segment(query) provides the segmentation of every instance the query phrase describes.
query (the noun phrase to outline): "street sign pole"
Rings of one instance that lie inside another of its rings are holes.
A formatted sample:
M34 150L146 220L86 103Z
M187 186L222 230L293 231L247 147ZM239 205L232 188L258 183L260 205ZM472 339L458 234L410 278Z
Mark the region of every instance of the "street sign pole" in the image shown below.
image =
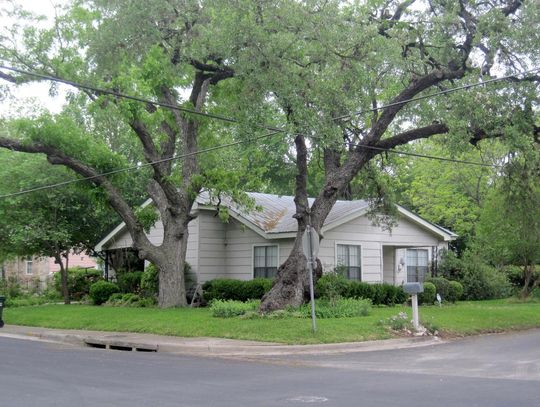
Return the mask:
M306 230L307 232L308 247L309 251L308 262L309 277L310 287L311 314L312 320L312 329L315 334L317 329L316 322L315 311L314 290L313 275L314 249L313 245L312 236L312 230L310 225L308 225Z

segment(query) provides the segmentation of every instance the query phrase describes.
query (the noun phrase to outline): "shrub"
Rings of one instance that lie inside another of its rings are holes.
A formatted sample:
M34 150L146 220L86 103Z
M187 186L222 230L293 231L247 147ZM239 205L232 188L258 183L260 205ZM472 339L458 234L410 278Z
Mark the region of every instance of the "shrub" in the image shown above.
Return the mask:
M439 274L446 278L450 280L461 280L463 277L463 273L464 265L462 260L452 251L446 250L441 251L441 259L438 265L437 270Z
M436 292L441 296L443 301L447 301L450 299L448 299L450 288L450 281L443 277L433 277L425 280L427 281L425 282L429 282L435 285L436 289Z
M95 283L90 286L89 294L92 300L95 305L100 305L108 300L111 295L120 291L118 286L111 282L102 280Z
M247 302L238 301L232 300L225 300L217 299L211 302L210 309L214 317L228 318L238 316L244 315L248 312L252 312L256 311L260 303L259 301L254 300Z
M463 298L469 300L481 300L499 298L504 298L510 296L512 292L512 288L506 274L484 263L474 256L468 255L464 264L465 265L463 277L461 281L464 291Z
M510 265L503 268L504 273L506 274L509 281L516 291L521 291L525 285L525 281L523 267L515 266ZM534 271L532 277L532 281L536 280L536 279L540 278L540 266L537 266Z
M215 300L222 300L245 301L256 299L261 299L264 294L269 291L272 285L272 280L259 278L257 279L247 281L231 279L216 279L207 281L203 285L204 299L209 302Z
M141 290L141 283L143 272L141 271L136 271L134 272L124 272L117 275L117 284L119 288L122 293L139 293Z
M141 293L143 297L150 298L157 297L159 290L159 279L158 270L155 265L151 264L145 269L141 276L141 280L140 285Z
M12 298L16 298L22 296L23 292L20 284L17 278L13 276L9 276L6 280L0 280L0 295L5 296L7 299Z
M462 298L464 289L462 284L456 281L450 281L449 284L449 290L447 298L447 300L453 303L454 303Z
M418 295L420 296L418 296L420 304L432 304L435 302L436 298L436 294L437 290L435 285L433 283L429 282L425 282L424 284L423 282L423 292Z
M334 271L326 273L321 277L318 280L315 288L317 297L332 300L338 299L340 297L346 296L346 292L348 288L349 281L337 270Z
M351 317L366 316L370 314L371 310L371 301L367 299L340 298L333 301L327 300L320 300L316 301L315 313L317 318L325 319L326 318L338 318ZM304 318L311 318L311 304L308 303L301 306L299 311Z
M373 285L364 282L351 280L347 280L347 287L343 296L347 298L358 298L373 299L374 297L375 289ZM371 302L375 303L374 301Z
M72 268L68 270L68 290L70 295L70 299L77 301L79 301L84 297L89 294L90 286L96 282L102 280L101 271L94 269ZM62 294L61 279L60 271L54 274L53 282L54 286L58 293Z

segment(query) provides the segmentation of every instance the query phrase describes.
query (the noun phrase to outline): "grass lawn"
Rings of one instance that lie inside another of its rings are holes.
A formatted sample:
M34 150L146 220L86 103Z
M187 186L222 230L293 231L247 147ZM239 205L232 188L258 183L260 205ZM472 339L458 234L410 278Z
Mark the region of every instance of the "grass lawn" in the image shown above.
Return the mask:
M208 309L173 309L102 307L78 305L42 305L4 309L4 321L8 324L57 328L149 333L189 337L216 337L297 344L346 342L392 338L392 334L377 322L404 311L411 317L410 307L397 306L393 307L373 308L369 316L363 317L332 319L318 319L318 333L312 334L310 319L291 318L279 319L260 319L244 320L236 318L221 319L212 317ZM494 301L460 302L454 305L420 307L420 319L442 332L443 336L455 336L540 327L540 303L516 303L509 300L492 300Z

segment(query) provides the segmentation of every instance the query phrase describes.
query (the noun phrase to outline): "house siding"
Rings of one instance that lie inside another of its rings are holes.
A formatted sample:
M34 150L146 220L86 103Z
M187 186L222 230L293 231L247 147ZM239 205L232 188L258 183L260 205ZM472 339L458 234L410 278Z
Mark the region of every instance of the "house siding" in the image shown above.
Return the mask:
M411 247L429 247L439 245L439 240L428 231L402 217L399 220L398 225L393 228L391 232L384 230L379 226L375 226L366 216L360 216L325 233L321 245L319 256L325 271L331 271L335 266L336 259L335 250L336 244L351 244L360 245L362 249L362 280L368 282L380 282L384 280L383 259L383 245Z
M193 271L197 272L198 268L199 258L198 252L199 248L199 218L197 217L188 224L188 231L189 235L186 254L186 260L191 266ZM128 231L124 229L110 244L106 245L105 249L110 250L133 247L133 241ZM147 236L151 242L156 245L162 244L163 240L163 225L161 221L157 221L155 225L150 230Z
M407 277L404 269L400 275L395 262L405 255L407 247L425 248L429 250L431 260L431 247L436 246L440 248L447 247L447 243L442 241L431 231L404 217L398 218L398 224L390 232L374 225L364 214L325 232L320 245L319 256L325 272L333 270L336 264L336 244L361 245L362 280L371 283L384 281L399 284ZM198 276L198 282L202 283L215 278L230 278L248 280L253 278L253 247L259 245L278 245L279 265L286 260L295 242L293 238L267 240L263 236L232 217L225 223L215 216L215 211L201 208L197 212L198 217L189 224L189 236L186 259ZM118 234L114 242L107 245L107 249L114 249L132 246L132 240L126 230ZM155 244L161 244L163 237L163 227L160 221L149 232L149 239Z

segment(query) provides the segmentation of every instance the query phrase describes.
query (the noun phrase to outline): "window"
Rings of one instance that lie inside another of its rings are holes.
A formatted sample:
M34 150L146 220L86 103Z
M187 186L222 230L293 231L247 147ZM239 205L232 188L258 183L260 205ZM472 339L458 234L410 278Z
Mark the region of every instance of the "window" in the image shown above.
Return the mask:
M337 244L337 265L345 269L346 269L346 276L348 279L361 281L361 246L353 245L347 245Z
M254 278L274 278L276 274L278 266L278 245L272 246L254 246Z
M428 250L422 249L407 249L407 282L423 282L425 277L428 272Z
M26 274L29 275L33 274L33 269L32 271L33 266L33 262L31 257L27 257L26 260Z

